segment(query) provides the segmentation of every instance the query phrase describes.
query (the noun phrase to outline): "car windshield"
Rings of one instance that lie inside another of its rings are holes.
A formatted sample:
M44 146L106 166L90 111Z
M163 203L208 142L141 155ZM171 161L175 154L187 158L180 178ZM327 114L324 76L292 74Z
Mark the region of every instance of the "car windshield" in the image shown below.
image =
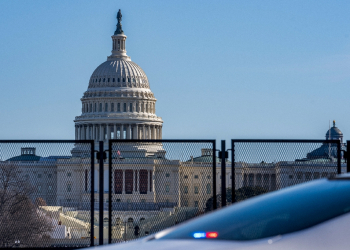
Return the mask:
M180 226L174 230L170 231L164 235L159 234L159 239L206 239L211 238L229 240L243 241L259 239L293 232L313 226L340 215L350 212L350 181L332 181L324 179L293 187L287 188L283 191L275 192L252 199L221 210Z

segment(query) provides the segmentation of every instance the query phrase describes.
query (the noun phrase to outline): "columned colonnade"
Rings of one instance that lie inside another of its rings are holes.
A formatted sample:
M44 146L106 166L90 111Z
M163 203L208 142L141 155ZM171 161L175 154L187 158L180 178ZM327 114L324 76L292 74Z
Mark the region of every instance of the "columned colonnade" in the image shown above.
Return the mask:
M113 139L162 139L162 125L142 124L80 124L75 126L75 136L76 140L94 140L99 141Z

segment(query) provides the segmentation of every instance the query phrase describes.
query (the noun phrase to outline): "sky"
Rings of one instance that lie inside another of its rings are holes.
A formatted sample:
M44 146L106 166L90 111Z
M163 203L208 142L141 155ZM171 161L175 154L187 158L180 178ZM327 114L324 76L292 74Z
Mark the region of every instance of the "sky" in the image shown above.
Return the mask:
M122 23L124 32L127 36L126 45L127 53L133 61L142 67L148 77L152 91L157 99L156 112L164 121L163 139L324 139L330 120L334 120L346 139L350 139L350 14L350 1L294 0L288 1L270 0L232 1L181 0L173 1L122 1L108 0L100 1L70 0L50 1L38 0L34 1L2 0L0 4L0 68L1 72L0 111L0 139L74 139L74 118L81 114L81 98L88 85L91 74L111 53L111 39L117 24L116 16L118 9L122 10L123 18Z

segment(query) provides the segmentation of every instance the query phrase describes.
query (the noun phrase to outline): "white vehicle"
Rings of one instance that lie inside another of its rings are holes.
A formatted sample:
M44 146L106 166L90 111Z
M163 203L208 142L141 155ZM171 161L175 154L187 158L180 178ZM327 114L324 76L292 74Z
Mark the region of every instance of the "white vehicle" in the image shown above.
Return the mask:
M274 249L278 250L325 249L350 249L350 174L344 174L331 179L323 179L313 181L256 197L219 210L141 239L127 243L120 243L106 246L96 247L102 250L117 249L135 249L140 250L177 249L195 250L224 249L247 250Z

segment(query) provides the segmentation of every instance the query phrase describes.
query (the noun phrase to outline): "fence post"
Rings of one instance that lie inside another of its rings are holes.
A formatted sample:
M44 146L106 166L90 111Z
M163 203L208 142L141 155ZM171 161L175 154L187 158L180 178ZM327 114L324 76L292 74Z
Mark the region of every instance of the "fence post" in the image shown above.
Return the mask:
M227 206L226 205L226 142L227 141L223 140L221 142L221 200L221 207Z
M213 164L213 182L213 210L217 209L217 204L216 187L216 140L214 140L213 143L213 151L212 155L213 159L212 158Z
M95 174L94 163L94 155L95 151L94 146L94 141L92 141L91 144L91 166L91 188L90 186L91 192L91 211L90 218L91 222L90 235L90 245L93 246L94 246L94 211L95 211L94 206L94 195L95 177L94 172Z
M104 204L103 200L104 196L104 154L104 143L105 142L101 141L99 143L99 245L103 245L103 240L104 242L103 235L103 222L104 208Z
M350 148L350 141L347 141L347 151L345 152L346 156L345 154L346 157L347 167L347 172L350 172L350 164L349 160Z
M232 203L235 203L236 199L235 194L235 144L233 140L231 140L231 171L232 193Z
M109 140L108 151L109 155L108 153L109 159L108 157L109 166L108 164L109 170L109 181L108 179L109 186L109 190L108 188L109 193L108 200L109 200L108 213L109 222L108 223L108 244L111 244L112 242L112 191L113 193L112 184L112 152L113 154L112 145L113 145L111 140Z
M337 160L338 170L338 174L341 174L341 146L340 139L337 144Z

